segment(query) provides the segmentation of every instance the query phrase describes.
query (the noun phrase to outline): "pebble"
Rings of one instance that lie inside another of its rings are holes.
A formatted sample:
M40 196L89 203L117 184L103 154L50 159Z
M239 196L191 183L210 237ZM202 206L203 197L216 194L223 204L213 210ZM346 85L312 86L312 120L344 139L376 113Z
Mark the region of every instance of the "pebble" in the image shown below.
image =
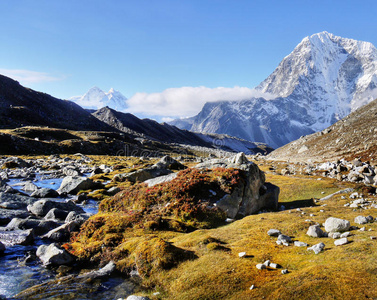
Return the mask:
M237 254L239 255L238 256L241 258L246 256L246 252L241 252Z
M280 272L284 275L289 273L287 269L283 269L283 270Z
M250 285L252 286L248 289L252 290L256 287L254 285Z

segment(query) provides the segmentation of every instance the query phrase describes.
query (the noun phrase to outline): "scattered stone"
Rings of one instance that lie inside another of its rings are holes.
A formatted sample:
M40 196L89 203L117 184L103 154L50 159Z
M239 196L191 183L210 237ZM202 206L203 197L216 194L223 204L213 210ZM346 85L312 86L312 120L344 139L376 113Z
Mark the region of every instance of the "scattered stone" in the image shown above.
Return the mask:
M270 260L268 260L263 263L266 267L270 266Z
M270 229L267 233L269 236L278 237L281 233L279 230L275 229Z
M334 245L337 246L344 245L348 243L348 239L346 238L341 238L341 239L334 241Z
M63 180L58 190L56 191L60 194L76 194L81 190L93 190L98 189L102 187L102 184L95 182L94 181L90 179L85 177L71 176L66 176Z
M319 238L324 236L324 232L322 230L319 225L313 225L311 226L310 226L306 234L309 236Z
M318 244L317 244L311 247L307 248L308 251L314 251L315 254L317 254L324 250L325 245L324 243L320 243Z
M282 267L278 264L274 263L270 263L269 266L270 267L276 269Z
M101 269L89 272L86 273L78 276L77 279L91 279L91 280L95 279L99 279L110 276L115 270L116 268L115 262L111 261L109 263L102 268Z
M0 242L7 246L20 245L29 245L33 243L34 239L34 234L33 229L30 229L26 230L16 230L8 231L0 230Z
M266 265L262 264L258 264L257 263L256 268L260 270L266 269Z
M127 297L126 300L150 300L150 298L142 296L131 295Z
M350 222L346 220L344 220L337 218L331 217L326 220L324 225L327 232L342 232L347 231L350 227Z
M66 223L50 231L43 236L41 237L61 242L66 241L69 239L71 233L79 230L80 226L79 222L74 221L70 221L72 222Z
M64 249L60 247L57 244L53 243L48 246L46 245L42 245L38 247L36 254L45 266L52 265L66 265L70 264L74 262L74 258Z
M306 243L298 241L294 241L294 246L301 247L306 247L309 245Z
M256 287L254 285L250 285L252 286L248 289L252 290Z
M241 252L237 254L239 255L238 256L241 258L246 256L246 252Z
M371 236L371 238L370 236L371 240L376 240L377 238L376 236Z
M359 229L361 231L365 231L366 229L367 228L363 227Z
M333 238L334 239L339 239L341 237L341 233L339 232L331 232L330 234L329 232L329 237Z
M285 246L289 246L289 243L293 242L292 241L290 237L282 234L281 233L278 237L277 241L275 242L279 245L283 244Z
M65 202L58 202L46 199L42 199L35 202L31 205L27 206L28 211L35 215L39 217L44 217L51 209L56 208L67 211L67 212L74 211L78 212L79 213L85 213L83 209L71 201Z
M283 269L281 272L283 275L287 274L290 272L286 269Z
M59 193L56 190L48 188L42 188L35 191L31 194L31 197L38 198L54 198L59 197Z
M45 216L44 219L47 220L61 220L61 221L65 220L68 214L68 212L67 211L56 208L52 208Z

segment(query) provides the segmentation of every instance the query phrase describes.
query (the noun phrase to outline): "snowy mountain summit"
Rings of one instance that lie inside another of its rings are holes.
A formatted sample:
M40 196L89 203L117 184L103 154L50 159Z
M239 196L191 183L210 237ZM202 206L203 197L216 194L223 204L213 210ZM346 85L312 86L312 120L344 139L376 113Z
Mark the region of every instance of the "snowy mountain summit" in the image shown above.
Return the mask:
M283 145L304 135L322 130L346 116L351 112L377 98L377 49L370 43L339 37L327 32L322 32L303 39L289 55L285 57L271 75L256 87L257 90L274 94L276 98L269 100L262 98L255 98L238 101L225 101L206 103L201 111L194 119L193 125L189 129L200 132L225 133L256 142L264 142L275 148Z
M79 105L85 108L92 109L96 110L101 108L107 106L114 109L118 111L124 111L127 107L126 102L127 98L118 91L111 88L108 93L106 93L98 87L93 87L83 96L72 97L70 100L74 101Z

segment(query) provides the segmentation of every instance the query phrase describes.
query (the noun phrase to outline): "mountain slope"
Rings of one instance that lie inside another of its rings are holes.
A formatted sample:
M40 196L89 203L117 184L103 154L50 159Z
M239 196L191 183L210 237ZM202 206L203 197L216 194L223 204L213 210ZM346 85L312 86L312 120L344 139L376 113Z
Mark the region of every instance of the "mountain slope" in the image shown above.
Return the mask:
M82 96L77 96L70 99L79 105L85 108L90 109L99 109L103 107L107 106L114 109L118 111L124 111L127 107L126 102L127 98L118 91L111 88L108 93L106 93L98 87L92 87L86 94Z
M374 159L377 148L377 99L356 110L343 119L339 121L322 131L303 137L284 146L274 151L268 155L268 159L279 160L289 160L293 162L324 161L332 159L336 159L345 158L349 160L360 157L365 161Z
M0 128L12 128L30 125L45 126L75 130L91 130L95 131L102 130L114 130L106 124L100 121L76 104L70 101L57 99L47 94L39 92L23 87L16 81L4 76L0 75Z
M244 139L266 143L276 148L298 138L303 135L324 129L347 115L352 111L373 100L377 95L377 50L371 43L338 37L326 32L322 32L303 39L301 43L282 61L274 72L255 89L260 91L275 94L276 98L269 100L261 98L254 98L241 101L225 101L213 103L207 103L195 118L192 126L177 123L178 126L184 126L194 131L206 133L210 132L230 134Z
M164 143L170 143L204 147L215 149L227 150L240 152L240 151L251 154L259 152L270 152L272 149L263 144L258 144L229 136L223 135L198 134L186 130L182 130L174 126L165 123L161 124L153 120L147 119L140 119L133 115L132 114L119 112L108 107L105 107L93 113L95 117L120 131L147 139L158 141Z

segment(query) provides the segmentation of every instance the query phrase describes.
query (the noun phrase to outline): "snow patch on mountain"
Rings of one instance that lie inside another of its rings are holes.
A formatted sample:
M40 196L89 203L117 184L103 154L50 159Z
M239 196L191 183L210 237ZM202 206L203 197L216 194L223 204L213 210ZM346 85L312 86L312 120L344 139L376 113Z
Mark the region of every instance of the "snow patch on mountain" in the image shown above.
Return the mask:
M92 87L84 96L76 96L69 99L75 102L79 105L85 108L90 109L94 109L96 110L101 108L107 106L118 111L125 111L127 108L127 103L126 105L127 98L118 91L117 91L112 88L106 93L98 87Z
M201 112L195 117L191 127L187 123L185 128L199 132L228 134L252 141L266 143L273 147L279 147L302 136L316 131L320 131L346 116L351 112L377 98L377 50L371 43L339 37L327 32L322 32L308 37L304 38L290 54L284 58L272 74L255 88L260 92L275 95L275 98L268 100L262 97L256 98L251 97L240 101L223 101L205 104Z

